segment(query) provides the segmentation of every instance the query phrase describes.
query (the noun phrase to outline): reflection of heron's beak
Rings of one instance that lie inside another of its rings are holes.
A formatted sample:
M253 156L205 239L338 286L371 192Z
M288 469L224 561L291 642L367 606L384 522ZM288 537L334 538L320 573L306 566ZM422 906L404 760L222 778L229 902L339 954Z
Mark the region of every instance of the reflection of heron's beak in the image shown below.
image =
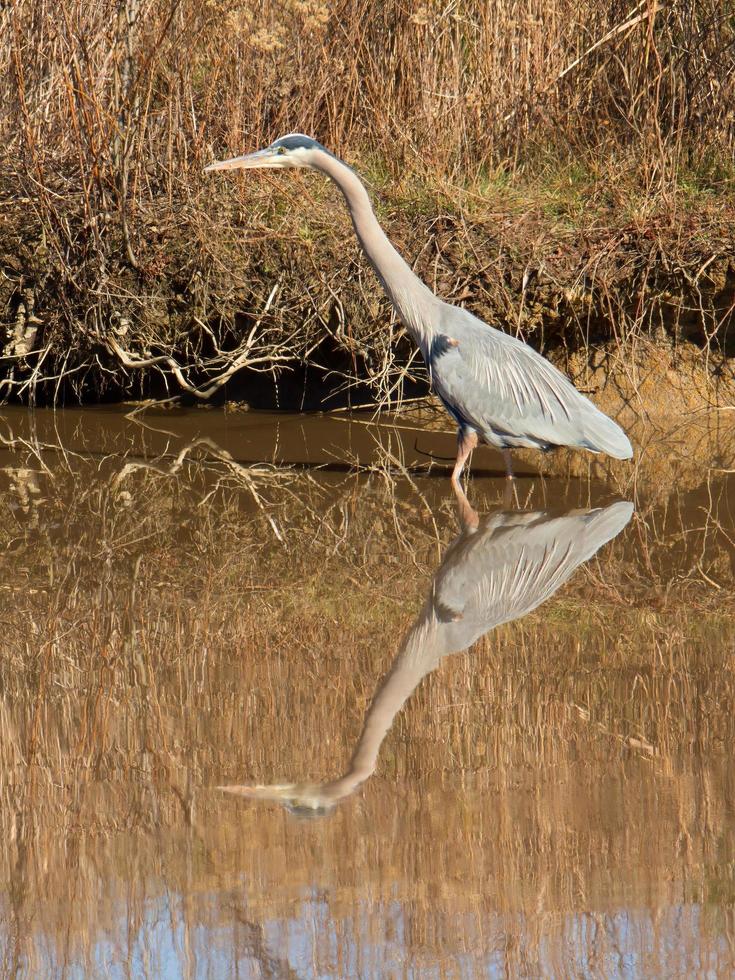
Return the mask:
M321 817L332 811L342 794L333 795L329 791L331 784L292 783L292 784L258 785L230 785L217 787L220 791L262 801L274 801L280 804L293 815L301 817Z
M259 785L226 785L215 787L221 791L254 799L275 800L281 800L289 798L297 790L298 784L289 784Z
M265 149L249 154L232 158L222 161L214 162L203 169L205 173L218 170L245 169L266 168L277 168L282 166L282 161L270 149Z

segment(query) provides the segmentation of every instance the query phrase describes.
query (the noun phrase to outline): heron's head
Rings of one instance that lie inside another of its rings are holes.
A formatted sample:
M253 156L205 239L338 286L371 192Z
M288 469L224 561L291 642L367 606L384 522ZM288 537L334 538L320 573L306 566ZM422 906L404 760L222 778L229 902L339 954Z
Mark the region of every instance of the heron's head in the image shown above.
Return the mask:
M259 169L316 168L320 158L333 155L315 140L302 134L290 134L278 139L267 147L256 152L213 163L205 167L205 172L236 169Z

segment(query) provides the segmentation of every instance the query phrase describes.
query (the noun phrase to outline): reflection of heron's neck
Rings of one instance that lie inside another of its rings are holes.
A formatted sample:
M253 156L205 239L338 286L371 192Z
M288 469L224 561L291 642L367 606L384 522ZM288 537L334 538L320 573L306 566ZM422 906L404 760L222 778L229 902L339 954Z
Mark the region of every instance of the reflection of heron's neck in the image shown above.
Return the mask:
M367 191L357 175L346 165L337 159L325 154L317 166L338 185L346 200L357 236L366 254L400 316L426 354L430 337L430 328L426 313L440 302L425 284L417 277L386 236L375 217Z
M374 772L382 743L397 714L423 678L437 666L444 653L440 643L441 633L429 602L427 603L409 633L389 672L374 697L366 715L361 735L351 760L348 770L343 776L324 787L333 798L338 799L351 793Z

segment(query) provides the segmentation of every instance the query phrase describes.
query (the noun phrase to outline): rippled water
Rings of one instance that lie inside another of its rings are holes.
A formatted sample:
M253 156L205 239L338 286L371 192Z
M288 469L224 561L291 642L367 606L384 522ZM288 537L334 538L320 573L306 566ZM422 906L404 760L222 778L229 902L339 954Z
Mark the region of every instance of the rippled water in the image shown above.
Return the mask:
M481 521L461 525L445 472L454 436L422 431L418 423L193 411L125 414L112 410L0 415L0 620L3 638L0 666L0 967L3 976L297 977L730 976L735 972L735 768L732 761L735 691L735 481L727 451L651 444L636 467L561 461L555 477L540 478L529 455L512 509L505 509L501 463L488 451L477 456L469 493Z

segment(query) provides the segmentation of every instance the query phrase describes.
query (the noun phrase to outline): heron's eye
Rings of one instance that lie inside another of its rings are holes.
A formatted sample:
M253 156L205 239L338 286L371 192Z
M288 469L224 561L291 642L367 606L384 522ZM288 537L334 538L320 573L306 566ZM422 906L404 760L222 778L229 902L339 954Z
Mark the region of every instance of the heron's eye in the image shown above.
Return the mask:
M286 148L282 146L279 146L276 151L278 155L282 155L286 153Z

